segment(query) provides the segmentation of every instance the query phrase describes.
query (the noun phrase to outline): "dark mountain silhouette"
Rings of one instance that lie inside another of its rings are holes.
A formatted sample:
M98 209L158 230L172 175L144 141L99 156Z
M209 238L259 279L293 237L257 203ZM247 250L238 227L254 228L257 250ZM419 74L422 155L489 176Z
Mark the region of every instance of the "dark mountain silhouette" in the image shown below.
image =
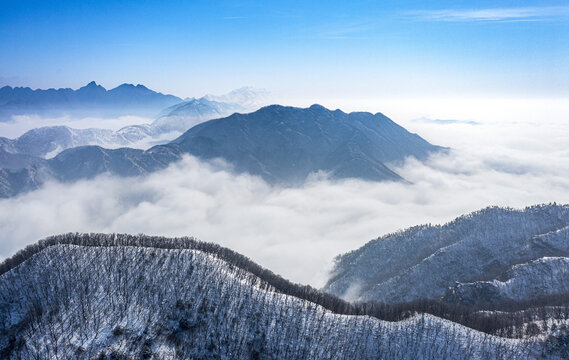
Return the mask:
M107 90L93 81L77 90L67 88L61 89L34 90L28 87L15 87L5 86L0 89L0 121L9 121L12 115L32 115L55 116L68 115L95 116L111 116L130 115L153 116L166 107L182 102L182 99L172 95L166 95L151 90L142 85L123 84L113 89Z

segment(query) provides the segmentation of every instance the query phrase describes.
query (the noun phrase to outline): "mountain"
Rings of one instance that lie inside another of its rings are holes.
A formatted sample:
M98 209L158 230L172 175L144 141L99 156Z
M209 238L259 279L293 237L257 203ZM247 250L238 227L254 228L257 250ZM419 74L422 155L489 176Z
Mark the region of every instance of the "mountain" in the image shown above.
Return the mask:
M209 121L198 125L192 128L172 143L182 151L207 160L219 157L226 160L235 167L236 171L258 175L270 182L276 183L297 184L303 182L311 174L319 171L329 173L332 178L357 178L375 181L401 181L401 177L390 169L386 164L401 162L407 157L412 156L424 160L430 154L443 149L432 145L417 135L410 133L382 114L358 112L347 114L339 110L331 111L319 105L314 105L306 109L273 105L249 114L234 114L226 118Z
M15 169L25 168L32 164L42 163L44 159L53 158L64 150L77 147L89 145L104 147L109 149L129 146L146 147L145 145L160 141L168 142L161 139L162 134L156 132L152 126L147 124L127 126L116 131L105 129L90 128L86 129L74 129L67 126L51 126L36 128L28 131L16 139L0 138L0 168Z
M392 323L368 316L342 314L354 310L352 305L308 287L290 283L231 250L187 238L175 239L110 234L68 234L46 239L25 249L0 265L0 356L4 359L69 358L80 359L124 359L128 358L177 359L326 359L336 358L381 359L440 358L464 359L563 358L566 354L556 337L532 337L522 340L496 337L426 314L416 314Z
M139 176L163 169L171 162L180 158L177 156L173 158L168 157L164 158L162 152L146 152L137 149L125 148L109 150L96 146L83 146L64 151L54 158L48 161L48 168L54 178L62 182L71 182L83 179L89 179L103 173L110 173L119 176Z
M444 225L428 225L418 226L373 240L359 249L337 257L330 279L323 289L332 294L361 301L377 301L387 303L397 303L429 299L441 299L447 302L467 305L501 303L508 301L537 301L541 298L553 295L566 295L569 289L568 273L569 251L569 206L552 204L535 206L519 210L491 207L458 218Z
M164 108L183 101L178 97L155 92L142 85L123 84L111 90L107 90L93 81L81 88L74 90L68 88L64 89L33 90L27 87L14 87L6 86L0 89L0 121L9 121L13 115L30 115L55 116L69 115L92 116L115 116L130 115L153 116Z
M211 101L226 103L239 104L247 109L254 110L266 105L270 102L271 97L270 92L265 89L261 89L252 87L241 87L243 88L236 89L226 94L220 95L213 95L209 94L204 96L204 99Z
M203 98L198 99L194 99L170 106L163 111L164 115L155 120L152 124L153 129L157 132L161 133L176 132L183 132L200 123L209 120L217 118L225 117L235 112L248 110L248 108L237 103L230 103L214 101Z
M73 129L66 126L52 126L33 129L28 131L16 139L12 139L0 138L0 149L12 154L17 154L43 158L51 158L63 150L74 147L91 144L111 147L131 145L133 139L120 131L116 132L111 130L103 129Z
M29 166L41 164L43 161L42 159L32 155L28 155L24 153L20 153L19 150L12 140L4 138L0 138L0 169L19 169L29 167Z
M67 149L56 156L37 165L31 165L34 174L40 170L61 182L93 177L104 172L122 176L134 176L165 168L170 163L178 160L186 153L206 161L216 158L224 158L239 173L245 172L263 177L268 182L285 185L298 185L316 172L326 172L332 179L355 178L373 181L404 181L401 177L389 168L386 164L403 162L406 157L415 157L423 161L432 153L445 149L430 144L418 135L410 133L382 114L358 113L347 114L339 110L331 111L317 104L305 109L272 105L249 114L236 113L226 118L211 120L197 125L170 143L153 147L146 151L124 148L109 150L92 146ZM0 172L1 196L14 196L22 187L16 182L24 177L28 168Z
M254 104L262 102L257 90L250 88L243 88L247 91L243 95L241 88L232 92L233 96L222 95L233 101L243 101L243 103L228 103L209 100L204 97L197 99L189 99L163 109L158 118L151 123L126 126L116 131L95 128L83 129L75 129L65 126L49 126L32 129L16 139L0 138L0 168L19 169L41 162L38 158L50 158L67 149L80 146L92 145L104 147L109 149L123 147L148 148L155 145L166 143L176 138L193 126L205 121L226 116L238 111L244 112L257 110ZM113 101L125 104L131 104L133 100L152 95L152 91L141 85L136 86L124 84L110 91ZM81 90L80 94L87 99L92 96L91 100L100 98L99 93L106 91L98 85L91 85L86 88L96 87L92 92Z
M443 299L447 302L469 305L483 302L488 303L496 303L510 301L533 301L551 295L562 295L569 294L569 257L542 257L534 260L511 266L494 279L489 280L455 284L447 290ZM567 230L564 235L567 236Z

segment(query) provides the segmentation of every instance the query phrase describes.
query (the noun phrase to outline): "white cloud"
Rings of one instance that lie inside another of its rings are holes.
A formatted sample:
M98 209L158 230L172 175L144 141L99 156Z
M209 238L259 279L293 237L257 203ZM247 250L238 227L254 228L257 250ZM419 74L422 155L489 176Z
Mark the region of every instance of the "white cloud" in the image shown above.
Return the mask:
M229 247L294 281L322 285L332 258L341 253L352 250L383 234L421 223L443 223L463 214L491 205L520 207L543 202L569 203L569 133L568 112L563 102L497 101L431 104L405 104L402 113L411 107L429 117L477 121L477 126L460 122L445 124L404 120L405 125L435 143L451 146L454 150L448 155L434 157L424 164L410 159L397 171L414 184L374 183L353 180L338 182L315 179L301 188L272 188L258 178L246 175L234 176L221 164L207 165L190 156L164 171L142 178L114 178L105 176L71 185L51 183L41 190L10 199L0 200L0 256L8 256L24 246L46 236L70 231L143 233L170 236L193 236ZM430 107L441 109L438 113L430 112Z
M11 117L11 121L7 122L0 122L0 137L16 138L29 130L40 127L49 126L67 126L71 128L77 129L98 128L103 129L118 130L123 127L131 125L151 123L153 119L136 116L123 116L114 118L82 117L79 118L67 116L59 117L43 117L35 115L16 115Z
M569 16L569 7L565 6L549 6L545 7L524 7L502 8L472 9L452 9L432 10L414 11L407 14L422 20L452 22L482 21L491 22L522 21L540 21L563 18Z

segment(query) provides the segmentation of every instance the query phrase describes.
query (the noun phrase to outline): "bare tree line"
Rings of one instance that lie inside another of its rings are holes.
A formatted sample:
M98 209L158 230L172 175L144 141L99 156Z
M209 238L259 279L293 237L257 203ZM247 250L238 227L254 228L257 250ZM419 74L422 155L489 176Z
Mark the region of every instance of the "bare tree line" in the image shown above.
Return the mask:
M153 236L120 234L91 234L70 233L49 237L27 247L0 264L0 275L12 270L34 255L51 246L62 244L83 246L112 247L130 246L166 249L189 249L202 251L255 276L248 280L253 281L256 276L272 287L272 290L317 304L335 313L345 315L366 315L389 321L400 321L421 313L431 314L489 334L512 338L520 338L533 335L549 329L535 328L539 322L544 323L549 319L569 319L569 294L553 295L530 301L511 301L491 304L481 303L470 306L451 304L438 300L421 300L407 303L393 304L386 304L374 302L350 303L330 294L318 290L308 285L295 284L262 267L240 254L216 244L199 241L191 237L171 238ZM126 287L121 291L126 301L130 295ZM71 301L68 294L60 294L63 301ZM87 309L80 309L82 314L88 314ZM88 286L88 281L79 286ZM528 328L529 324L535 325Z

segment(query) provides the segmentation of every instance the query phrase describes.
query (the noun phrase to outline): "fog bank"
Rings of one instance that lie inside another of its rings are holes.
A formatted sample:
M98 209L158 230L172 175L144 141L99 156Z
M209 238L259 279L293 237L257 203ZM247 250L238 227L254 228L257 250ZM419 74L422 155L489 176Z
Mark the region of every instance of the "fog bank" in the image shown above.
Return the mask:
M501 113L502 120L482 116L442 118L426 112L424 117L401 121L404 126L436 144L454 148L448 154L434 156L423 164L412 159L394 170L412 183L375 183L353 180L334 182L317 175L301 188L272 188L260 179L247 175L233 176L229 167L221 162L206 164L190 156L163 171L140 178L116 178L104 176L70 185L50 183L40 190L14 198L0 201L0 257L8 256L24 246L48 235L71 231L88 232L121 232L171 236L192 236L232 248L291 280L321 286L334 256L353 249L380 235L413 225L425 223L443 223L463 214L491 205L519 207L546 202L569 203L569 123L568 118L561 110L546 118L516 117L513 110L512 117Z

